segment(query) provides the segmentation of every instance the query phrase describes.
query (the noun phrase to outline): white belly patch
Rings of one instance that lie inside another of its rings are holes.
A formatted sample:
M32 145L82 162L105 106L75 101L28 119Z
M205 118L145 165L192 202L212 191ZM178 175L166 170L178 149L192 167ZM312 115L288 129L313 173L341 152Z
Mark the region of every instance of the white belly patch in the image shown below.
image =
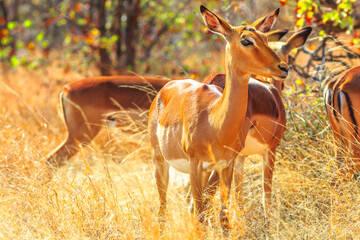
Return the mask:
M168 161L168 162L172 167L181 172L186 173L190 173L190 161L186 159L174 159L176 160L172 160Z
M220 160L220 161L216 163L206 162L203 163L203 170L206 171L211 171L221 168L219 169L223 169L227 167L228 167L229 163L228 161L224 160Z
M262 155L267 151L267 145L259 142L259 141L250 135L248 134L245 141L245 145L244 147L239 154L245 156L257 154Z
M181 172L186 173L190 173L190 161L186 159L176 159L174 160L168 160L168 163L175 169ZM220 161L216 163L208 162L203 162L203 171L211 172L212 171L220 168L221 169L228 167L229 163L228 161L224 160L220 160Z

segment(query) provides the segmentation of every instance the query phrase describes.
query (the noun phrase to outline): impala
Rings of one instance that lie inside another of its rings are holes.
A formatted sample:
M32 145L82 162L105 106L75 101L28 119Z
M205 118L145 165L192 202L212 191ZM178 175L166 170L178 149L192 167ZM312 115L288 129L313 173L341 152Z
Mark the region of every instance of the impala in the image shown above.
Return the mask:
M149 115L149 135L155 166L155 176L160 200L159 221L163 224L166 208L166 195L169 178L169 165L180 171L190 174L190 186L195 205L195 214L200 222L204 221L204 208L202 196L203 190L202 177L213 170L219 171L221 182L221 200L220 221L225 234L229 231L229 223L226 207L230 192L233 173L234 157L244 147L246 132L241 131L245 120L248 98L248 82L252 73L266 77L273 77L280 80L285 79L288 73L288 67L268 46L266 36L262 33L270 30L279 12L279 9L247 26L233 27L220 17L201 5L200 10L206 25L210 31L222 35L227 42L225 56L226 77L224 90L217 86L200 83L191 80L175 81L170 82L163 87L157 95L151 105Z
M340 176L345 179L350 177L360 169L360 138L359 134L360 110L360 100L359 96L360 92L360 66L359 66L348 69L328 82L324 90L324 96L327 113L330 123L330 124L335 136L345 148L347 157L342 150L338 149L337 152L337 164L340 172Z
M98 134L105 122L114 120L112 113L122 109L126 111L126 117L129 117L132 122L144 118L143 113L150 108L151 101L157 93L169 80L148 77L146 78L135 76L117 76L115 77L100 77L88 78L70 83L65 85L60 94L60 104L62 112L68 132L66 140L50 153L47 158L47 162L50 166L59 167L63 165L65 161L77 153L79 144L88 144ZM127 121L122 123L124 125L131 123Z
M249 94L245 121L242 130L243 134L247 133L244 147L239 153L236 161L234 174L235 188L238 202L241 207L242 203L242 196L243 174L244 161L247 156L251 155L258 154L263 156L263 193L264 191L263 202L265 220L269 219L269 211L271 203L271 197L272 181L276 152L278 146L285 130L286 122L286 117L281 95L283 88L283 82L275 79L270 79L271 84L263 82L250 78L248 88ZM296 32L285 42L275 42L269 43L270 46L281 59L287 63L289 53L294 49L303 45L311 32L312 27L306 27ZM225 85L225 74L217 74L207 78L203 83L214 84L223 88ZM212 175L209 181L209 186L207 186L207 195L211 195L215 194L219 176L216 171Z
M156 94L169 80L158 78L131 76L115 76L113 77L95 77L78 80L65 85L59 95L61 111L67 128L67 137L61 144L48 154L47 163L54 167L60 167L79 150L78 145L80 144L87 145L94 139L106 123L112 123L119 118L113 117L120 111L126 116L119 121L115 125L125 127L138 120L147 121L148 114L143 114L150 109L150 105ZM276 30L265 34L269 41L277 41L288 32L285 30ZM140 125L138 130L143 130Z

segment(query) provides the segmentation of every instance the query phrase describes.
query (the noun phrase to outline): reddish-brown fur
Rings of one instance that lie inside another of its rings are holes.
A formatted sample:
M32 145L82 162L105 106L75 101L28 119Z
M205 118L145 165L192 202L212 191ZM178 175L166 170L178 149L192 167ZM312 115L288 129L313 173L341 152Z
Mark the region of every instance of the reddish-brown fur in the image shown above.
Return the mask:
M149 116L149 133L150 141L154 154L155 174L160 200L159 220L163 221L166 208L166 195L169 173L169 164L181 171L190 173L190 180L191 190L195 204L195 212L200 222L204 220L204 207L202 198L203 186L202 182L203 168L208 171L209 166L219 166L220 176L224 184L221 184L221 203L220 220L226 233L229 226L226 211L226 207L230 191L235 153L243 148L247 132L242 132L248 101L248 83L250 74L256 74L268 77L275 76L283 79L287 74L287 67L270 48L267 44L267 40L264 34L254 30L254 28L268 32L277 16L278 10L257 21L251 26L232 27L223 19L202 6L201 11L205 22L209 29L224 36L227 42L226 53L226 82L224 90L216 86L201 84L194 81L174 81L169 83L161 89L151 105Z
M341 180L348 179L360 169L360 134L359 130L360 116L360 66L357 66L345 71L328 82L324 91L324 95L325 103L330 124L336 138L341 144L341 146L345 148L345 153L343 149L337 149L337 162L340 172Z
M98 133L104 124L106 120L111 120L111 113L124 109L129 113L131 118L135 120L139 118L139 111L147 111L150 107L151 102L154 98L156 94L169 80L157 78L130 76L118 76L114 77L98 77L82 79L65 85L60 95L60 101L68 133L66 140L50 153L47 159L47 163L53 166L59 167L68 159L78 151L78 144L88 144Z
M264 193L263 202L265 214L265 219L269 218L269 211L271 203L271 197L272 179L275 161L276 149L285 131L286 121L284 106L282 102L281 94L283 87L283 83L274 79L264 79L272 83L271 84L254 80L250 81L248 87L249 92L247 109L245 120L242 131L249 133L246 137L245 146L239 153L238 160L235 166L236 170L234 176L238 202L241 206L242 200L242 194L243 172L244 160L247 155L258 154L263 155L263 185ZM282 60L288 63L288 54L294 49L303 45L311 32L312 28L308 27L298 31L285 42L277 42L269 44ZM204 82L210 84L215 84L222 87L225 87L225 74L216 74L208 77ZM215 193L218 180L218 176L215 171L209 181L209 185L207 189L208 194L212 195ZM250 138L255 139L257 143L247 142ZM266 148L262 149L263 144ZM251 144L254 146L249 146Z
M78 80L65 85L60 94L60 100L62 115L64 116L68 134L66 140L48 154L47 161L51 166L61 166L70 158L77 153L79 144L89 144L102 128L107 120L112 120L112 116L108 114L121 110L129 111L136 110L148 111L151 103L157 93L169 80L158 78L131 76L115 76L111 77L94 77ZM280 39L283 35L287 33L287 30L276 30L266 34L271 40L276 41ZM119 126L126 126L130 124L129 121L122 121L115 123ZM147 121L148 114L141 114L142 122ZM140 114L131 114L132 120L136 121Z

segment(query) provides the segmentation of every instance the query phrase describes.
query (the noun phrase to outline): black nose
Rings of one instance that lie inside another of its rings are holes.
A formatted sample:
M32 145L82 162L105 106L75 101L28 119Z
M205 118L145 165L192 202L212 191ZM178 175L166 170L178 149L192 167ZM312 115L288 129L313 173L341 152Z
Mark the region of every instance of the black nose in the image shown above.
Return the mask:
M287 73L288 73L288 68L282 65L279 65L278 68L283 71Z

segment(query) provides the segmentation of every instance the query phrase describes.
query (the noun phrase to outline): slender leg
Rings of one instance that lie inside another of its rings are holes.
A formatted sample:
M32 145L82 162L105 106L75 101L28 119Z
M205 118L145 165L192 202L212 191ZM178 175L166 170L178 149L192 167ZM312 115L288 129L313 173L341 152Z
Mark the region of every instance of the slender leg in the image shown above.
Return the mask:
M346 161L347 158L345 152L348 153L350 152L349 148L343 143L340 143L339 145L338 143L338 147L336 151L336 164L338 168L339 172L340 179L335 180L334 183L336 187L341 182L336 182L340 180L341 181L345 180L348 170L347 172L347 168L350 166L347 166Z
M242 209L243 207L243 190L244 172L244 162L246 157L244 156L238 155L238 156L235 163L234 170L234 175L235 193L238 206Z
M55 149L48 155L46 162L50 167L57 168L63 166L65 161L70 158L78 152L78 142L74 139L70 137L66 137L68 138L63 142Z
M217 190L220 178L218 171L212 171L207 179L204 180L206 180L205 182L207 183L204 189L204 196L205 198L204 203L204 207L207 209L209 209L209 203L213 198Z
M194 213L194 202L192 198L192 195L190 187L187 190L186 198L187 200L188 206L190 213ZM205 199L203 200L204 204L204 209L206 209L207 199L204 190L207 186L203 184L207 183L207 179L208 180L211 173L203 172L202 175L203 175L202 178L203 191Z
M360 147L357 145L359 144L356 139L349 143L350 145L347 149L347 156L344 157L344 153L343 155L340 148L337 152L337 161L340 172L341 181L346 181L351 180L354 175L360 168Z
M190 178L191 190L194 203L195 207L195 214L199 222L203 223L204 221L204 208L202 196L203 192L202 179L202 166L201 161L197 161L196 159L191 159L190 161L191 167Z
M220 223L221 223L224 236L227 237L230 233L230 225L228 215L228 210L227 208L230 195L231 185L233 174L234 165L234 161L231 161L230 166L222 170L220 176L220 197L221 201L220 218Z
M272 181L273 173L275 160L276 148L272 149L269 149L267 153L264 155L263 164L263 205L264 211L265 225L266 235L268 235L269 229L270 212L271 206L271 201Z
M353 168L352 175L353 179L358 179L359 172L358 172L360 169L360 151L359 140L356 140L355 144L354 142L353 153Z
M84 126L79 127L75 130L72 130L73 127L67 126L69 130L68 129L68 134L67 139L49 154L46 161L49 166L56 168L62 167L68 159L69 159L79 151L79 146L78 148L79 143L85 145L90 143L95 137L99 132L101 128L101 125L93 125L90 130Z
M169 164L164 160L163 156L159 153L158 153L154 155L155 171L155 178L159 196L160 204L158 219L158 220L160 224L160 229L162 230L163 229L166 217L166 203L167 205L166 196L169 179Z

